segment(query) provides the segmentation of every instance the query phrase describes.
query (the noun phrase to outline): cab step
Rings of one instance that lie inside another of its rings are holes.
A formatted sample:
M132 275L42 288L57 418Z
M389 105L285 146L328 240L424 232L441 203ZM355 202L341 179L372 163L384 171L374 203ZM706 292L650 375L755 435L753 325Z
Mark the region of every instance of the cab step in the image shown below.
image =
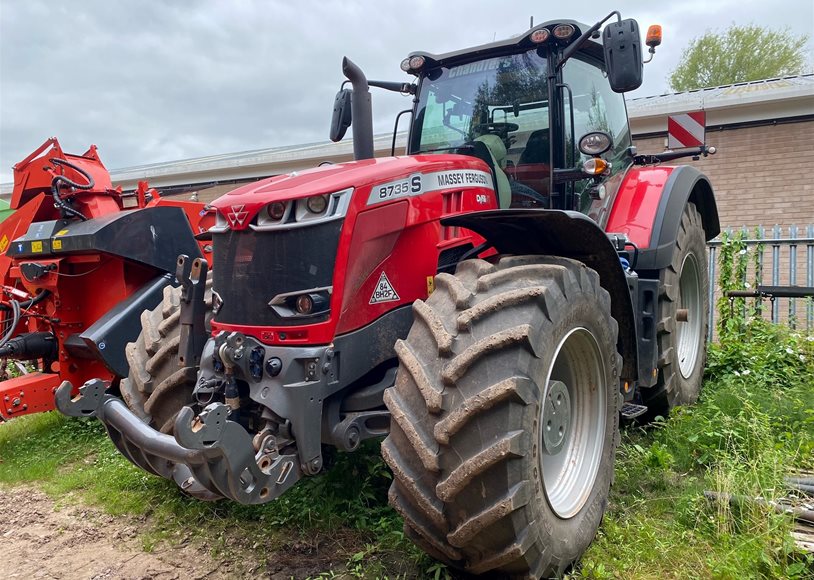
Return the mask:
M623 404L620 412L623 418L628 419L633 419L638 417L644 414L648 411L648 407L644 405L641 405L629 402Z

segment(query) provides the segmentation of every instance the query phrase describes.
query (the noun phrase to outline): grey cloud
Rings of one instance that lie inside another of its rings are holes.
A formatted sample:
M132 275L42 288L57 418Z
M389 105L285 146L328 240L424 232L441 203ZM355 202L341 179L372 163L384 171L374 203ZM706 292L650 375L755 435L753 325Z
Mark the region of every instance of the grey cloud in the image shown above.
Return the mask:
M538 22L560 16L591 23L605 14L593 2L579 1L553 9L550 4L526 0L502 4L484 1L337 1L265 2L200 0L175 2L83 0L2 0L0 7L0 182L11 181L11 166L52 134L58 136L68 151L81 152L91 143L96 143L107 166L111 168L197 156L325 140L333 96L342 79L339 65L343 54L352 57L372 78L403 79L398 63L410 51L420 49L441 52L515 34L527 29L529 14ZM759 20L773 26L811 27L813 6L806 0L794 0L785 11L769 8L762 2L687 2L672 4L626 1L615 4L625 16L638 18L642 27L657 20L665 27L665 43L646 70L646 83L637 95L665 92L667 75L677 61L686 42L705 28ZM377 91L374 95L375 131L390 132L396 111L409 106L409 99Z

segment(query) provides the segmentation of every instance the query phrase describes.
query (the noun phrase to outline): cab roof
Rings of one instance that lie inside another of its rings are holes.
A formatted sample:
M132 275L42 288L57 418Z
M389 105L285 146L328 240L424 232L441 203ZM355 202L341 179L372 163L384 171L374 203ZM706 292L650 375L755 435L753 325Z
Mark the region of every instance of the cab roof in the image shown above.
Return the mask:
M427 62L426 68L434 68L440 66L447 67L492 57L523 52L537 46L549 46L555 44L563 47L576 39L592 26L572 20L562 19L548 21L530 28L526 32L501 40L455 51L439 54L422 51L413 52L407 57L420 56L425 58ZM560 24L570 24L575 27L575 31L568 41L561 41L551 37L543 43L538 45L532 42L530 37L533 32L545 28L551 32L553 28ZM594 58L604 61L604 55L600 32L596 32L583 46L580 51L588 54Z

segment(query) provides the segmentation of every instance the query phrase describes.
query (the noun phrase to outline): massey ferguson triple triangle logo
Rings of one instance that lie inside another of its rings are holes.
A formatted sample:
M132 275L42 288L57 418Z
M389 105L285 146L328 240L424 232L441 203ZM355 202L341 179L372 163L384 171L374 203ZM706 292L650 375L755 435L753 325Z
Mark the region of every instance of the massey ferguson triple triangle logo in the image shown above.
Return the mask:
M227 213L227 217L232 227L238 226L242 226L244 222L248 215L248 211L244 210L245 205L232 205L231 208L231 212Z

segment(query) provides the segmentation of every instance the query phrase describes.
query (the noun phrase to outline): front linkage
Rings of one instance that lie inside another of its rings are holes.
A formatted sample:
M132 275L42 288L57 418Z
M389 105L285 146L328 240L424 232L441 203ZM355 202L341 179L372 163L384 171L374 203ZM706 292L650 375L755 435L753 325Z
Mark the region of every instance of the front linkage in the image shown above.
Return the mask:
M302 477L297 454L276 454L266 447L255 453L252 438L241 425L227 419L231 410L223 403L211 403L198 415L189 407L184 407L175 421L175 437L154 430L135 416L121 399L105 392L109 384L94 378L81 386L77 397L71 397L72 385L66 381L56 391L56 406L61 413L75 417L96 417L102 422L117 449L135 465L155 474L175 481L184 491L202 499L217 499L224 497L246 504L264 503L279 496Z
M226 403L211 402L198 414L189 406L184 407L176 417L173 436L155 430L132 413L121 399L107 393L109 383L95 378L80 387L78 396L71 398L73 388L70 382L63 382L56 392L56 407L64 414L76 417L96 417L103 423L111 439L122 454L138 467L176 482L184 491L202 499L217 499L224 497L246 504L262 503L278 497L302 477L296 452L280 453L274 437L253 437L238 423L228 418L238 411L230 405L228 383ZM181 332L178 353L178 366L198 365L207 337L205 327L206 307L204 297L208 264L203 260L181 255L177 261L176 277L181 286L180 313ZM242 358L244 337L237 332L225 337L218 337L215 343L229 360ZM197 391L206 389L199 383Z
M213 337L207 337L205 291L207 263L182 256L178 257L176 276L181 287L177 369L198 368L190 405L182 408L172 422L171 435L153 428L149 416L136 415L119 397L106 392L110 383L95 378L80 387L78 396L71 398L72 384L65 381L56 392L56 406L64 414L77 417L95 417L102 421L116 447L134 464L150 472L176 482L186 493L207 501L224 497L246 504L264 503L277 498L304 476L318 474L323 466L321 447L323 437L341 449L352 452L362 440L387 434L388 411L348 409L340 419L339 401L328 399L367 371L365 363L380 364L390 353L383 348L370 352L370 332L381 335L378 324L348 335L347 340L336 340L334 345L313 347L269 347L239 332L221 332ZM410 321L404 308L381 318L386 329L381 345L394 343L397 337L405 334ZM245 408L254 404L286 410L287 421L265 417L249 416ZM340 350L361 364L346 365L340 377L337 357ZM238 381L249 385L248 401L238 387ZM248 423L258 427L253 437L247 428ZM383 379L391 385L393 372ZM218 310L217 299L213 299L214 312ZM367 359L358 350L364 347Z

